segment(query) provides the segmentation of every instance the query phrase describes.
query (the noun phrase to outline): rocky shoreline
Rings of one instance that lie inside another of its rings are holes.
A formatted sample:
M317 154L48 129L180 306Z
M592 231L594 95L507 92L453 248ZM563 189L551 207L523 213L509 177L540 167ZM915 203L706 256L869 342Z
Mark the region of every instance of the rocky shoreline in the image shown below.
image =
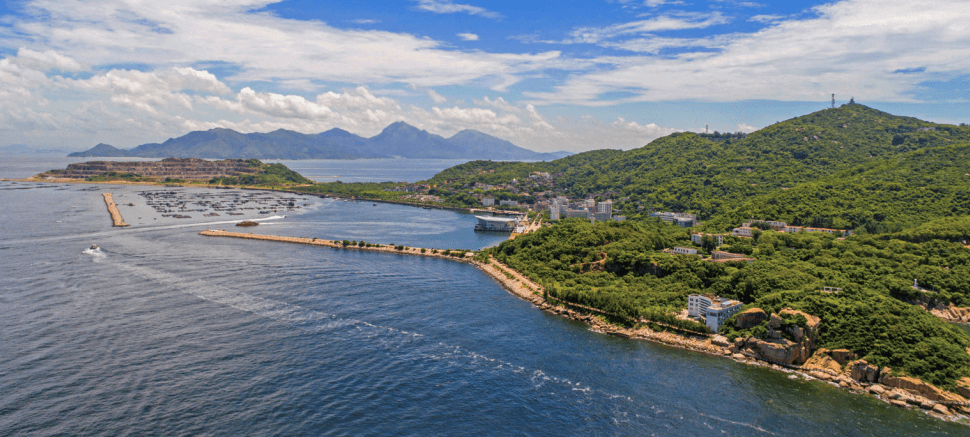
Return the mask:
M456 257L439 251L410 247L404 248L382 245L372 247L344 246L341 242L316 239L237 233L218 231L202 231L200 235L250 239L325 246L340 249L350 249L445 258L474 265L497 281L509 292L532 303L540 309L589 325L590 329L596 332L655 343L733 360L742 364L764 367L790 374L790 378L817 380L854 393L870 395L896 407L919 409L936 418L970 424L970 403L966 399L970 394L970 378L966 378L960 394L946 392L913 378L892 376L889 368L879 369L855 358L851 351L818 349L813 354L794 348L795 353L806 353L811 356L801 366L770 362L764 359L777 350L770 342L753 339L738 339L733 342L720 335L706 336L682 334L653 330L645 326L624 327L607 322L605 313L587 309L576 310L565 304L551 304L545 299L542 287L519 272L491 258L486 263L473 258L471 253ZM811 337L808 329L802 335L807 339ZM817 327L818 319L811 321Z

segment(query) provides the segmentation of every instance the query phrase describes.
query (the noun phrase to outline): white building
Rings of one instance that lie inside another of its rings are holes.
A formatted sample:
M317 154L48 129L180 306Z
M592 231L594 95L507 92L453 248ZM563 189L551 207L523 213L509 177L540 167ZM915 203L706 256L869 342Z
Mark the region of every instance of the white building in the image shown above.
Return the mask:
M739 237L753 237L753 228L749 227L740 227L732 229L732 235Z
M500 206L505 206L516 207L518 206L518 202L514 200L502 200L499 202Z
M740 310L742 303L738 301L726 299L709 294L705 295L689 294L688 312L688 316L695 318L704 320L705 324L714 332L718 332L725 321Z
M485 197L487 198L483 198L482 201L483 206L494 206L495 203L494 198L490 197Z
M684 227L691 227L697 225L696 215L687 213L663 212L655 212L650 214L650 217L656 217L668 222L674 224Z
M697 254L697 250L692 248L680 247L675 247L670 251L674 254L688 254L695 255Z
M475 216L479 220L474 229L476 231L514 232L520 219L512 217Z
M719 246L723 245L723 235L717 234L713 234L698 233L694 234L691 234L691 241L698 245L702 245L704 236L709 236L715 239L716 245Z
M550 206L550 220L559 220L560 218L560 208L557 202L553 200L553 202Z
M613 204L611 200L607 200L599 203L596 207L597 214L605 214L612 215Z

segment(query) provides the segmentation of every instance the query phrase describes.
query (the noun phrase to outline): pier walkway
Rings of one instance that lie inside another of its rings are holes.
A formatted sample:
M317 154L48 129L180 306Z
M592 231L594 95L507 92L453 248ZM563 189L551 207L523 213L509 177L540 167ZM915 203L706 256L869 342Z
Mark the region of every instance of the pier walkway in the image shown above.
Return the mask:
M109 213L111 217L114 227L127 227L131 225L125 223L121 214L117 207L117 204L113 201L113 197L112 193L102 193L105 202Z

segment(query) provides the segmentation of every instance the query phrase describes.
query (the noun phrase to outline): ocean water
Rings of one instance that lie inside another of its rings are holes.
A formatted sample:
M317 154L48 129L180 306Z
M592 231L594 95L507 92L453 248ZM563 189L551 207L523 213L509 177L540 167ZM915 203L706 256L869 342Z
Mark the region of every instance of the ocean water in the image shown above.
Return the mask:
M235 230L227 217L166 218L146 206L142 190L177 191L185 199L234 194L234 190L208 190L0 182L0 436L92 435L283 435L601 435L714 436L804 435L809 436L970 435L970 427L935 420L917 411L896 409L870 397L853 395L821 382L790 379L787 374L648 343L601 335L583 325L541 311L513 296L474 267L446 260L198 236L206 228ZM503 236L472 233L474 217L456 212L306 197L297 210L268 214L247 211L245 217L263 220L248 232L344 239L433 247L474 249L499 243ZM100 192L113 192L131 228L112 228Z

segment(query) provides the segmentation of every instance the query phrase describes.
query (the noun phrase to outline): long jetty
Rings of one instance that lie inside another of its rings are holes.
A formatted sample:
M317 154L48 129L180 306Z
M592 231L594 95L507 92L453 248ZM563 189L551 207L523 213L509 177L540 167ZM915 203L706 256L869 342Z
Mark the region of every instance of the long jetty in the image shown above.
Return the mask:
M124 221L122 215L118 209L117 204L113 201L113 197L112 193L102 193L105 202L109 213L111 217L114 227L126 227L131 226Z

